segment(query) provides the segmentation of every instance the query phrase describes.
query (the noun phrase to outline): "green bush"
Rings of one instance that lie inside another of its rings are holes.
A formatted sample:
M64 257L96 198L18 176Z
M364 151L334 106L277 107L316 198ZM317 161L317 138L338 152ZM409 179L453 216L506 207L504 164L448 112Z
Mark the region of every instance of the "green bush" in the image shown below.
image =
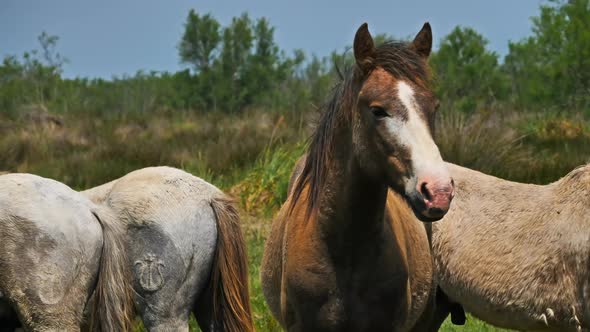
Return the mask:
M232 188L232 192L238 196L242 206L246 212L254 214L260 214L268 216L277 211L286 199L289 180L295 163L303 154L305 145L301 143L285 145L275 149L267 149L259 159L255 162L253 167L247 172L243 180Z

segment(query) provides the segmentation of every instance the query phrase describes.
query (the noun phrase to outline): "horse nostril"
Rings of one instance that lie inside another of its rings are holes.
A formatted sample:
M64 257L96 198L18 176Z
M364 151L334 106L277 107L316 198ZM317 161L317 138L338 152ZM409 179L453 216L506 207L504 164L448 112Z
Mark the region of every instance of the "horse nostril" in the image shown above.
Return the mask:
M432 196L430 192L427 187L427 183L425 181L420 187L420 191L424 198L428 201L432 201Z

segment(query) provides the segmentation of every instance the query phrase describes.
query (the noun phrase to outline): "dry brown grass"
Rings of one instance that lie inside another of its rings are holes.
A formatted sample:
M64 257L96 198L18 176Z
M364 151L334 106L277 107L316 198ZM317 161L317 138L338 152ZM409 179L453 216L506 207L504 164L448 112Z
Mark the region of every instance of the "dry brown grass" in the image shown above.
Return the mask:
M436 138L444 160L482 171L482 172L496 175L507 178L518 178L522 176L520 168L523 164L529 164L534 161L531 149L523 144L523 136L503 122L501 118L482 114L470 117L458 111L443 115L437 126L437 134Z
M179 113L165 113L153 114L148 117L132 116L105 118L64 117L62 126L32 121L25 117L4 123L0 139L0 170L33 173L59 180L75 188L91 187L121 176L133 170L147 166L162 165L181 167L208 179L214 179L228 186L234 183L245 169L251 167L262 153L278 145L299 140L300 133L295 120L280 114L273 114L261 111L250 111L238 115Z
M590 162L590 133L587 122L576 122L571 119L555 121L537 115L502 112L482 113L470 116L457 112L444 112L437 124L437 142L444 160L503 178L522 182L547 183L558 179L577 166Z

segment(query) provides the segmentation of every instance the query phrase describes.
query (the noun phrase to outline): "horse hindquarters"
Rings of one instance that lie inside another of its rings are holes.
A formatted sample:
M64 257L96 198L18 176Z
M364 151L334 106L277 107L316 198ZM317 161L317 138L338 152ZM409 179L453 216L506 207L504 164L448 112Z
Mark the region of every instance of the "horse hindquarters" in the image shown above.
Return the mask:
M58 228L56 232L48 231L33 221L19 218L7 225L6 220L1 220L0 243L0 268L2 272L0 283L6 297L12 304L19 315L0 319L3 329L9 324L17 324L19 317L25 330L68 331L79 330L83 317L83 311L91 292L99 267L99 251L101 246L100 229L92 227L80 232ZM11 233L9 239L6 233Z
M188 331L188 323L192 307L198 296L203 290L209 277L214 256L217 233L213 211L204 203L197 206L191 206L191 219L168 217L168 220L159 222L148 222L148 220L161 220L163 216L155 215L141 215L133 216L134 222L130 223L128 233L129 262L133 270L133 288L135 292L135 304L148 331Z

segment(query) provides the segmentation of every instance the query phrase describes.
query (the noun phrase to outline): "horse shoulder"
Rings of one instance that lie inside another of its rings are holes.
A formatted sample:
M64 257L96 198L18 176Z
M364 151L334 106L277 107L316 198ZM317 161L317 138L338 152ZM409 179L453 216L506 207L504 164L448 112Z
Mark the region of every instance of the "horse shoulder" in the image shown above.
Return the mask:
M298 243L294 236L297 231L299 221L295 216L297 211L289 211L291 203L288 199L283 205L277 216L272 223L270 233L266 240L261 268L261 273L262 289L272 312L275 317L285 318L283 314L285 312L286 292L288 272L287 263L288 247L296 246ZM291 257L288 261L292 262ZM296 210L298 205L295 205Z

